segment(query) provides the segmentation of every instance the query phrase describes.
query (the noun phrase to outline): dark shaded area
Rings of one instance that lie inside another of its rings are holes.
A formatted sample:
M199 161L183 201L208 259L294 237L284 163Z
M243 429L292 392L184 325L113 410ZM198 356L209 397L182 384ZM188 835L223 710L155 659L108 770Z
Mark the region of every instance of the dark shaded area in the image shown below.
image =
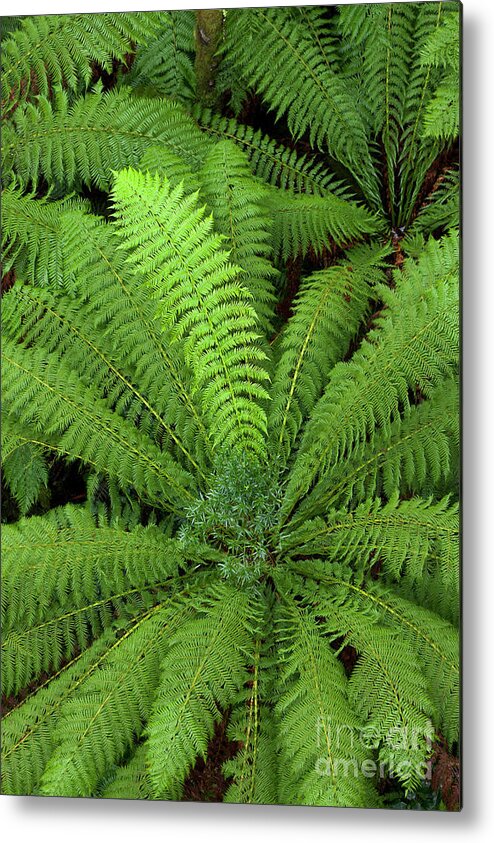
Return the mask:
M228 710L220 723L216 724L213 737L209 744L206 759L199 758L185 781L182 800L187 801L218 802L222 801L230 782L223 776L222 767L224 762L234 757L241 748L241 743L229 740L227 736L227 730L230 712Z

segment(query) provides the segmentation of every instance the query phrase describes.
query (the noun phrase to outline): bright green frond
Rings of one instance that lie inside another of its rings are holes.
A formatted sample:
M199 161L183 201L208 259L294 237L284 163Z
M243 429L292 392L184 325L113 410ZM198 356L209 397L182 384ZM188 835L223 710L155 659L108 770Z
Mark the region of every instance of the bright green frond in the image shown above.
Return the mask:
M458 309L457 252L450 240L429 250L417 265L409 260L395 290L380 290L386 306L373 329L349 362L337 364L332 371L328 387L316 406L307 426L287 490L284 509L288 514L302 495L306 493L317 476L330 475L337 463L359 452L378 430L389 435L392 422L410 411L410 390L418 390L428 398L440 382L456 373L458 357Z
M169 334L172 343L182 342L186 363L194 373L196 384L200 388L204 415L214 424L214 440L217 448L243 447L262 455L264 451L265 414L258 402L268 397L264 385L268 375L262 365L266 356L259 345L255 314L250 295L240 283L238 269L230 264L220 247L221 238L211 233L212 219L204 216L204 209L198 207L196 194L185 196L182 187L171 190L167 180L129 170L117 175L113 196L119 232L130 252L127 261L144 276L157 301L156 312L164 331Z
M358 737L364 724L349 705L347 682L344 671L328 641L323 639L314 619L291 600L279 609L277 646L280 662L280 695L274 711L278 722L279 770L278 799L279 803L336 806L375 806L378 802L376 793L361 767L369 753Z
M184 623L168 641L167 653L161 662L161 683L147 729L147 765L155 797L179 799L182 782L198 755L205 757L209 740L213 733L214 723L221 719L221 710L233 702L242 686L250 677L248 669L252 647L251 625L254 613L254 607L250 596L224 584L209 596L205 595L199 603L196 616Z
M253 178L246 157L231 141L225 140L215 145L208 154L201 175L201 192L213 214L215 230L226 238L223 247L229 250L229 260L243 270L241 277L242 283L252 295L252 302L265 335L270 337L274 312L275 297L274 282L278 274L271 263L272 253L270 242L271 221L264 207L266 191L262 184Z

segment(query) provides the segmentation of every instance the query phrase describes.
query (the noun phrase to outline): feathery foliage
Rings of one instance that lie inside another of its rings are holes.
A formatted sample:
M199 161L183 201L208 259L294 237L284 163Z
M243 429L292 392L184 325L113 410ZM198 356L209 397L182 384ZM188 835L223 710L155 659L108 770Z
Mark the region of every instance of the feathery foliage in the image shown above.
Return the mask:
M458 9L454 4L424 2L367 6L237 9L223 13L217 105L209 110L198 99L194 67L194 14L184 11L18 19L5 39L3 160L3 474L21 516L3 526L3 792L152 799L186 799L189 776L223 724L232 755L222 766L226 802L379 807L379 778L385 776L410 793L420 788L439 733L455 751L459 739L458 310L458 170L456 166ZM87 500L49 508L47 490L53 464L78 470Z

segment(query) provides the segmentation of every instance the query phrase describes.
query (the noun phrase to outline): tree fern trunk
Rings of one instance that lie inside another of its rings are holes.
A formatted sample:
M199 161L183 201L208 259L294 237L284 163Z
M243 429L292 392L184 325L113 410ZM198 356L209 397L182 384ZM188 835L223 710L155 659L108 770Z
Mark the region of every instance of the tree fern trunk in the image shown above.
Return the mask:
M222 37L223 19L223 13L221 9L214 9L210 10L196 10L196 24L195 37L196 49L195 66L197 85L197 96L202 103L208 106L214 105L216 97L215 84L215 79L218 62L216 55Z

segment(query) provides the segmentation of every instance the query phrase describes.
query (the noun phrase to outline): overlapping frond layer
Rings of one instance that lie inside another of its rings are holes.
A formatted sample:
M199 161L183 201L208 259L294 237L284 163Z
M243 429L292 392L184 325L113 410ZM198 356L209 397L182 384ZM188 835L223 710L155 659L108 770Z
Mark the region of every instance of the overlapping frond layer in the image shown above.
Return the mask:
M241 277L242 282L252 295L252 302L265 336L269 336L272 328L275 300L274 283L277 273L271 262L272 254L270 239L271 221L263 206L266 190L261 183L253 178L245 155L230 141L224 140L216 144L208 154L201 172L202 193L213 213L215 230L226 238L223 247L229 250L229 260L244 271Z
M279 8L231 10L227 19L226 54L229 61L249 82L278 117L285 116L291 133L297 138L307 132L311 144L328 151L351 171L372 206L379 207L380 203L378 187L364 124L353 106L351 97L337 66L329 62L320 42L311 31L295 26L292 8Z
M189 101L195 93L195 78L193 61L194 47L194 11L180 10L178 11L165 11L161 13L158 30L149 38L138 46L135 59L126 81L143 93L148 89L153 96L160 95Z
M306 429L288 486L283 507L286 514L310 488L317 476L329 475L338 463L362 450L368 439L372 442L376 431L383 431L389 436L391 422L410 410L409 391L419 389L425 397L430 397L435 387L446 378L454 376L457 368L459 323L458 316L457 248L457 239L447 238L442 244L433 243L418 264L409 261L402 276L397 276L397 287L393 290L383 288L380 292L386 306L378 321L378 327L371 331L349 362L337 364L332 371L328 387L316 406Z
M279 765L278 770L278 799L279 803L336 806L376 806L378 801L376 792L359 767L369 753L356 739L363 723L349 705L346 679L342 665L338 661L327 640L323 639L314 620L307 611L298 607L293 600L287 600L287 605L280 608L278 617L277 650L280 655L280 696L275 708L278 730Z
M401 640L408 642L410 647L416 654L427 682L427 694L432 704L431 715L435 728L440 730L450 745L458 740L459 720L459 668L460 650L457 628L435 612L409 600L379 581L369 579L364 583L343 565L313 560L290 562L288 568L313 580L312 593L317 596L317 611L329 620L325 627L333 639L351 637L352 630L360 630L366 625L370 630L387 626L397 631ZM309 584L308 595L312 591Z
M255 608L250 595L239 591L224 583L201 598L196 616L185 622L168 641L168 649L161 663L161 682L147 729L147 765L154 795L163 798L180 798L181 784L197 756L205 757L209 740L212 736L214 725L221 717L221 711L234 701L243 685L250 677L248 670L252 648L252 626L255 622Z
M395 494L408 495L412 493L427 497L449 482L452 476L459 449L459 393L457 381L453 379L440 384L429 399L411 407L409 415L395 420L388 431L377 434L372 443L364 448L362 454L336 466L330 477L319 484L317 496L310 492L297 511L297 522L333 506L346 506L377 496L389 499Z
M193 119L174 101L132 96L129 90L118 89L104 94L95 92L80 97L71 105L65 92L59 92L54 98L53 104L43 97L38 98L36 106L30 103L17 110L3 132L3 169L7 175L12 169L19 183L37 185L41 177L67 191L80 182L108 191L112 171L131 165L137 165L149 145L161 145L180 155L195 166L200 166L207 148L207 140Z
M249 159L252 172L268 184L292 191L317 195L323 195L330 190L338 196L347 196L349 192L324 165L272 139L260 130L241 123L232 118L226 118L208 109L194 107L193 113L204 134L215 141L230 140L240 147Z
M134 487L144 500L154 505L181 512L186 503L194 498L195 481L171 456L162 451L130 422L110 410L98 392L82 384L77 374L44 348L29 349L21 348L5 338L3 352L3 397L8 412L24 426L34 431L72 457L81 459L101 472L117 479L122 488Z
M286 461L304 421L308 417L327 384L330 370L347 352L349 344L368 308L374 282L380 280L386 249L372 247L349 250L345 261L326 269L315 272L304 279L294 304L294 313L285 328L281 341L281 354L273 377L272 398L268 418L270 433L277 452L282 452Z
M151 786L146 768L146 747L144 743L139 745L129 761L116 767L114 771L107 776L102 787L98 789L97 794L103 798L130 799L153 799Z
M45 454L42 448L34 442L29 441L18 431L10 418L4 413L1 432L2 442L1 448L2 458L2 476L17 504L21 515L26 515L48 485L48 468Z
M132 51L137 43L155 33L160 24L162 13L118 13L36 16L25 18L18 27L2 45L2 111L6 116L24 99L38 95L49 96L53 87L63 85L75 93L88 88L96 65L107 71L112 69L112 60L125 61L126 55Z
M47 762L55 747L54 734L63 704L77 689L91 671L98 668L100 661L116 641L116 632L110 629L96 640L90 647L67 663L48 681L42 682L35 692L31 693L14 708L2 715L2 793L23 795L38 793L39 784Z
M174 619L169 608L159 605L147 611L127 628L101 660L98 669L89 674L61 709L54 736L56 747L47 764L40 783L40 793L47 795L70 796L91 796L103 775L123 758L142 731L143 725L150 713L155 691L159 681L159 664L163 646L163 639L174 627Z
M349 699L365 725L361 737L378 750L379 764L386 771L391 771L409 792L420 785L427 773L427 763L431 754L435 731L431 718L434 714L434 707L429 697L426 679L420 667L416 653L407 639L403 640L399 632L388 627L375 625L367 629L363 628L350 632L348 639L360 654L349 681Z
M408 239L417 233L427 234L436 232L437 230L446 232L450 229L458 228L460 219L460 175L458 169L451 169L428 198L427 201L419 211L408 231L404 244L406 249ZM419 245L424 246L423 239Z
M379 227L377 219L364 207L328 192L323 197L292 194L286 190L271 189L266 195L264 202L266 209L273 218L273 247L275 254L280 256L283 261L298 255L305 256L310 248L317 256L326 247L336 244L350 243L366 234L375 234Z
M16 342L25 345L40 344L80 375L82 381L105 396L107 406L134 423L158 444L201 475L208 448L208 436L192 391L191 379L179 348L170 349L154 318L154 307L148 295L125 265L125 257L118 248L120 242L112 227L89 215L75 212L63 216L60 221L61 254L63 258L65 283L73 295L55 294L17 285L14 294L4 297L3 330Z
M84 207L83 200L45 200L22 194L20 189L11 186L4 189L2 196L2 270L4 274L14 268L17 277L35 285L56 288L64 284L64 273L61 249L60 216L62 212L73 207Z
M186 363L190 368L200 389L203 413L210 422L216 448L237 448L252 450L262 456L265 449L266 416L260 404L267 396L264 384L269 376L263 366L265 355L258 342L257 320L250 295L240 282L238 269L228 262L227 255L220 247L221 237L212 233L212 221L197 204L197 195L185 195L181 186L171 190L167 179L128 170L116 175L113 198L119 232L129 252L127 260L145 278L156 299L156 314L172 343L181 342Z
M450 15L442 19L441 26L433 30L429 38L422 49L421 57L423 66L429 69L432 75L435 68L440 68L443 72L440 81L426 105L424 116L423 134L428 137L444 140L452 140L458 135L460 119L460 89L459 84L460 62L459 45L460 47L459 15Z
M54 608L78 609L99 600L116 602L135 593L164 583L185 565L183 547L173 540L164 538L161 530L156 527L136 527L129 533L117 527L97 527L89 511L82 507L69 506L53 510L45 516L22 519L17 523L3 526L4 565L2 587L2 621L4 633L38 623L51 616Z
M398 201L397 225L407 225L418 195L428 169L441 149L441 143L432 137L424 137L423 127L428 105L434 93L439 78L433 66L424 63L423 56L428 44L442 28L448 17L454 17L458 22L458 6L454 4L441 2L437 3L425 3L417 5L414 32L413 31L414 54L409 71L409 77L405 100L404 117L407 124L403 133L399 159L400 177L400 193ZM460 84L457 78L456 85Z
M379 137L382 141L386 157L386 172L388 199L393 215L396 201L395 174L401 136L404 127L406 94L409 81L409 69L414 46L413 38L416 8L412 3L384 3L368 7L364 4L353 6L342 6L338 7L337 29L342 36L348 61L357 78L356 105L367 125L369 133L375 138Z
M293 532L288 532L282 543L284 550L294 556L315 556L337 561L355 572L365 573L376 565L385 581L399 583L401 588L454 622L457 621L459 600L459 525L457 504L449 505L448 499L436 503L418 498L400 502L396 497L383 506L378 500L369 500L361 504L353 511L334 512L325 519L310 520ZM427 596L427 588L431 588L431 595Z
M253 642L252 657L249 680L230 716L228 731L228 739L239 742L240 748L236 756L223 764L223 774L229 779L233 779L225 795L224 801L245 804L275 804L277 800L277 786L276 726L271 705L276 677L276 672L273 666L272 642L272 632L268 614L262 620Z

